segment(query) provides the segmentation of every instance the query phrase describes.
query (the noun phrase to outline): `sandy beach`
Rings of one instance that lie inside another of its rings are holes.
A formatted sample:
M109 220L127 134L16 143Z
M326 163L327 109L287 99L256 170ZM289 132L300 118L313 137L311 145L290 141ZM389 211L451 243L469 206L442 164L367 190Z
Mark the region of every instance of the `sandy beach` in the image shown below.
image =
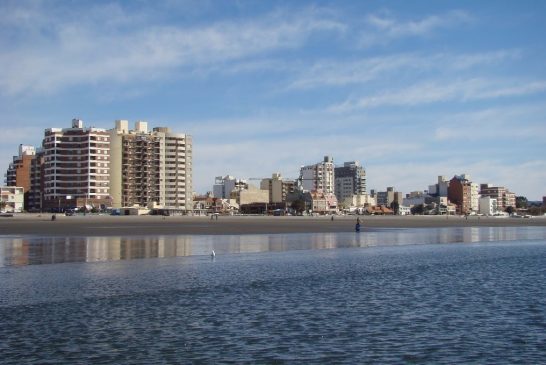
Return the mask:
M335 216L333 222L330 216L314 217L220 216L218 220L212 220L208 217L174 216L167 217L157 216L110 216L104 215L68 216L58 215L56 221L51 221L51 214L20 214L13 217L0 217L0 235L83 236L125 236L166 235L224 235L329 232L343 232L354 231L357 216ZM546 217L520 218L470 217L466 218L457 216L359 216L362 229L393 228L462 227L546 226Z

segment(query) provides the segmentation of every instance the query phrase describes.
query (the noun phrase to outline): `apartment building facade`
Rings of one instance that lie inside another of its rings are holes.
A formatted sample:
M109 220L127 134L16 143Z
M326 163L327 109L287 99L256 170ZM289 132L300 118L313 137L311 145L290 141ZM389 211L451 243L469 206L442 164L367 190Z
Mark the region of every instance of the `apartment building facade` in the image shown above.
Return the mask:
M110 206L109 178L110 174L110 136L106 130L92 127L85 128L82 120L73 119L71 128L50 128L45 130L44 138L42 144L44 155L43 179L44 183L43 192L43 200L45 208L52 208L57 207L62 208L86 205L96 207L102 205Z
M335 167L334 171L335 183L335 194L338 201L341 202L351 198L356 195L360 196L366 195L366 175L365 170L361 165L359 161L353 161L351 162L345 162L343 166Z
M284 180L280 173L273 173L271 178L262 179L260 183L260 189L269 191L269 203L279 203L286 202L288 194L295 192L296 186L296 182L289 180Z
M448 190L448 198L450 202L457 205L457 214L469 214L472 210L472 183L467 175L463 174L464 175L456 175L450 180Z
M324 193L335 194L335 168L333 158L329 156L325 156L323 161L314 165L302 166L300 169L300 180L301 180L303 189L309 191L321 191Z
M21 144L18 149L18 155L14 156L9 166L5 175L6 183L7 186L23 188L24 198L24 208L26 211L29 207L28 198L30 194L32 185L31 182L31 177L32 163L35 158L36 150L34 146L23 145Z
M137 121L133 130L129 129L128 120L117 120L115 128L109 131L111 140L111 167L110 182L113 208L126 207L137 205L143 207L157 207L182 211L192 210L192 137L185 134L172 133L168 127L158 127L149 132L147 122Z
M10 186L2 186L0 189L0 202L2 205L2 212L7 212L14 213L23 212L24 206L24 190L22 187Z
M505 211L509 207L516 208L516 200L515 194L511 192L507 189L503 187L493 186L487 183L480 185L480 193L482 197L490 197L496 199L497 203L497 209L500 211Z

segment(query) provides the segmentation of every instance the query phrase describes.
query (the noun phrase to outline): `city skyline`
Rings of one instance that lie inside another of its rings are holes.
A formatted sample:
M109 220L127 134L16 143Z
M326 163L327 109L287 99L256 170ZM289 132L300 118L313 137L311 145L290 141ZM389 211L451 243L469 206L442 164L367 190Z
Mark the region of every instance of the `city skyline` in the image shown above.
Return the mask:
M74 117L81 117L87 126L111 129L115 119L144 120L153 125L165 125L178 132L194 136L194 188L199 194L211 190L215 176L266 177L277 171L288 177L298 177L300 166L318 162L326 155L333 156L336 164L359 159L366 170L368 189L382 190L391 185L404 192L423 190L440 175L470 174L473 181L504 186L519 195L538 201L546 192L546 146L543 140L546 130L546 71L543 66L546 53L542 38L546 30L546 3L533 1L484 3L423 1L415 3L385 2L369 4L358 2L192 2L68 2L11 1L0 3L0 103L4 140L0 148L0 167L5 171L20 144L40 146L46 127L67 128Z

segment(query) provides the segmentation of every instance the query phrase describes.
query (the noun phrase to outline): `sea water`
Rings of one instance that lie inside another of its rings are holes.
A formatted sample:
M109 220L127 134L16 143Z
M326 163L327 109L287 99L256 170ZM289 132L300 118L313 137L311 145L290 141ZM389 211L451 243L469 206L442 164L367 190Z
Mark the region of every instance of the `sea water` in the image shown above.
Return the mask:
M380 230L356 233L231 236L68 238L6 237L0 238L0 364L211 363L261 363L284 362L311 363L493 363L498 364L543 363L546 358L546 228L519 227L515 228L463 228ZM209 256L213 248L217 257Z

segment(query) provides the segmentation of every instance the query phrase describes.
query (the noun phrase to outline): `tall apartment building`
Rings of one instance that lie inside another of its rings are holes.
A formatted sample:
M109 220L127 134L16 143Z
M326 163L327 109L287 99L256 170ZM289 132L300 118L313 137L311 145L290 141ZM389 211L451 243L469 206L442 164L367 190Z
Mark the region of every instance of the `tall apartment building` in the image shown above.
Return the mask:
M353 161L351 162L345 162L343 166L335 167L334 171L335 181L335 194L338 201L341 202L348 198L351 198L356 195L366 195L366 175L365 170L358 161Z
M288 194L295 192L296 184L294 181L284 180L283 179L280 173L273 173L271 178L262 179L260 185L260 189L269 191L269 203L278 203L285 202Z
M43 197L45 206L49 208L64 207L110 205L109 177L110 173L110 136L106 130L92 127L84 128L82 120L73 119L71 128L52 128L46 129L43 141L44 163L43 176L44 186Z
M319 190L325 193L335 194L335 176L334 163L332 157L328 156L325 156L323 162L312 165L302 166L300 170L300 177L303 189L309 191L317 191Z
M515 194L510 192L507 188L501 187L496 187L489 184L480 184L480 193L482 197L489 197L493 198L497 200L497 207L499 211L504 211L507 207L512 206L510 207L516 208L516 203Z
M463 174L461 175L456 175L451 179L449 183L448 194L448 198L450 202L457 205L457 214L469 214L472 210L472 185L469 175Z
M149 131L147 122L137 121L133 130L129 130L128 120L117 120L115 128L109 131L111 142L111 165L110 184L112 200L112 206L116 208L137 205L144 207L158 206L162 208L188 211L192 209L192 139L190 135L172 133L169 128L159 127Z
M38 148L35 155L31 162L30 171L30 189L28 193L25 197L25 201L26 207L29 211L43 211L43 201L44 181L43 177L44 173L44 164L45 160L44 156L44 152L42 148Z

